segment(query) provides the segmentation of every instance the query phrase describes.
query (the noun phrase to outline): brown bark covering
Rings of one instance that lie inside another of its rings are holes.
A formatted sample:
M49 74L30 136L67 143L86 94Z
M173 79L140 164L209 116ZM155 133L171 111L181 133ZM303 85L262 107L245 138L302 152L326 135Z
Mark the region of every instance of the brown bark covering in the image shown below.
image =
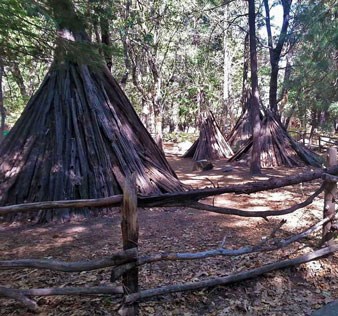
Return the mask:
M255 0L249 0L249 28L250 50L251 81L251 88L252 92L250 100L249 113L250 120L252 128L252 149L250 155L250 173L254 175L255 174L261 174L261 141L260 137L261 129L261 124L259 104L258 73L257 75L258 67L257 57L256 40L256 27L255 22L256 18L255 7Z
M252 126L250 121L249 118L248 106L249 106L248 102L250 98L251 93L247 93L246 99L245 103L244 108L240 116L237 120L235 125L229 134L227 138L229 145L233 148L235 152L242 147L243 143L244 144L251 138L252 134Z
M322 239L321 244L331 245L334 241L334 234L332 230L332 226L335 218L336 211L335 207L337 191L337 181L326 181L326 187L324 197L324 210L323 214L324 218L329 218L330 221L323 225ZM337 149L333 147L328 150L327 164L329 168L330 167L337 165Z
M233 155L233 151L225 139L220 130L216 122L214 117L211 112L204 120L201 125L200 129L200 133L199 137L183 156L184 158L192 157L194 161L203 160L212 160L222 158L228 158Z
M139 193L147 195L184 190L182 186L160 150L142 124L128 99L105 65L103 59L94 61L98 55L91 47L81 25L68 1L49 0L55 11L55 16L59 24L59 38L54 62L39 89L28 103L22 115L0 147L0 205L39 201L99 198L122 193L125 176L135 173ZM55 214L51 211L43 211L38 216L39 221L52 221ZM66 219L75 211L67 208L61 216ZM85 210L78 210L82 214L86 214ZM63 19L58 19L60 14Z
M272 167L284 165L290 167L296 166L311 165L315 167L321 167L321 161L319 156L295 141L289 136L286 130L282 127L280 122L276 120L270 112L267 112L262 124L260 135L261 143L261 149L260 154L262 167ZM230 161L249 159L251 155L252 145L252 138L250 138L229 160Z
M0 193L2 205L39 201L67 199L99 198L121 193L125 175L135 172L140 194L149 194L182 190L182 186L163 155L138 118L131 104L107 69L96 72L86 65L80 65L69 62L63 65L54 65L47 75L39 90L29 102L21 117L3 142L0 151ZM45 216L45 220L50 220L54 217L50 214Z
M138 223L137 204L137 197L135 179L134 175L130 176L132 177L127 177L125 183L123 190L122 219L121 224L122 234L123 248L124 250L133 249L137 249L138 245L139 229ZM123 283L125 290L129 293L133 293L138 292L138 267L135 266L129 271L123 275ZM134 316L139 315L138 310L138 304L136 303L129 306L126 305L121 307L120 314L123 316Z

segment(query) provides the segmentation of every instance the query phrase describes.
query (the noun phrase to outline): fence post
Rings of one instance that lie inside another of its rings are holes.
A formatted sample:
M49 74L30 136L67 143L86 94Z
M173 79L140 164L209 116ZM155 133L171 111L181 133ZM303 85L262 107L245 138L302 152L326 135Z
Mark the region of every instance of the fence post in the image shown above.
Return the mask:
M333 241L333 234L331 230L333 223L335 215L335 203L337 188L337 183L332 181L327 181L326 186L324 193L324 210L323 214L324 218L331 218L330 221L323 225L322 238L321 245L325 244L330 245ZM332 166L337 165L337 150L334 146L328 149L327 160L327 168Z
M126 178L123 190L122 218L121 223L122 234L123 244L123 249L125 250L138 247L138 241L139 229L138 224L137 203L136 180L135 174L134 174ZM127 272L123 276L123 285L127 294L138 292L138 270L137 265L136 267ZM138 303L135 303L131 305L123 305L120 311L120 315L127 316L138 316Z

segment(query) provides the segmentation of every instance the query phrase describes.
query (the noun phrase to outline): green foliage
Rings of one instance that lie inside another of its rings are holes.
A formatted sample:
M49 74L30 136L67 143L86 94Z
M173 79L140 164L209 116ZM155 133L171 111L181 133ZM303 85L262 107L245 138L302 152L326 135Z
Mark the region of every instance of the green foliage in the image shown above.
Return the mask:
M225 58L228 62L230 99L228 110L235 114L239 112L242 89L243 67L243 48L245 33L247 29L247 5L241 2L231 2L225 6L224 1L212 0L202 0L191 2L180 2L175 0L161 1L132 1L128 10L126 0L79 0L74 2L76 10L94 44L63 43L62 59L74 60L95 65L102 63L102 56L113 55L112 73L119 80L128 73L128 79L124 88L140 115L145 105L153 107L163 119L165 125L170 125L174 121L182 127L195 126L202 107L212 110L218 116L223 115L224 109ZM289 104L285 106L285 114L295 103L299 117L308 119L314 110L327 112L332 120L338 117L336 80L337 76L337 51L338 47L337 10L333 0L323 1L307 1L304 5L295 5L292 15L298 14L293 20L294 28L289 41L298 39L298 44L292 51L293 75L287 87L289 91ZM4 88L5 104L10 122L14 121L39 84L47 68L55 57L54 52L56 36L55 28L57 23L54 19L47 1L3 0L0 4L0 53L5 65L5 84ZM263 103L267 98L270 68L267 49L261 45L258 51L260 90ZM102 43L102 34L105 27L109 32L111 44L107 45ZM257 23L263 28L265 23L261 5L258 9ZM20 75L22 78L27 92L25 96L20 87ZM257 34L264 46L266 31ZM199 92L204 94L203 102L198 101ZM20 74L14 71L14 65L18 66ZM271 1L271 6L276 6L279 1ZM227 46L227 56L224 50Z
M301 13L299 17L302 35L297 51L297 56L295 60L293 76L289 84L289 88L291 92L290 99L293 103L297 103L299 113L308 114L315 111L330 114L330 119L335 120L338 116L337 106L338 94L337 84L338 72L337 56L338 52L338 22L337 17L338 11L337 6L332 5L331 1L312 1L306 6L301 7Z
M186 141L193 142L195 141L198 135L196 134L189 133L183 132L174 132L172 133L167 133L163 135L163 140L167 142L181 143Z

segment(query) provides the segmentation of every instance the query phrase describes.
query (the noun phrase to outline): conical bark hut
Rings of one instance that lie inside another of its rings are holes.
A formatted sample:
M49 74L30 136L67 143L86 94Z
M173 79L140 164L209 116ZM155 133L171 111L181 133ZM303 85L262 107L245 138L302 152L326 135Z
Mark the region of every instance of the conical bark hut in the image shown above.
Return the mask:
M220 130L215 120L214 116L210 113L201 124L199 137L198 138L183 156L185 158L192 158L196 161L201 160L213 160L221 158L228 158L232 156L233 152L231 148L225 139Z
M262 122L261 135L261 166L266 168L280 166L282 165L290 167L309 165L316 167L321 167L321 160L319 156L294 140L289 136L287 132L278 120L276 120L272 114L267 111L265 117ZM236 153L228 160L231 161L247 160L251 158L252 143L252 138L250 137Z
M244 110L241 114L232 130L230 132L227 138L226 139L229 144L234 150L236 152L247 140L251 138L252 132L252 126L249 119L249 115L247 110Z
M39 89L29 102L20 118L9 134L0 145L0 205L52 200L99 198L122 193L122 188L126 176L135 172L139 193L146 195L183 190L184 188L169 165L163 154L140 121L129 100L102 61L100 65L95 66L60 58L61 54L56 54L57 59L51 67ZM62 218L67 218L77 212L88 215L88 210L69 210L63 212L50 210L41 212L36 219L41 222Z

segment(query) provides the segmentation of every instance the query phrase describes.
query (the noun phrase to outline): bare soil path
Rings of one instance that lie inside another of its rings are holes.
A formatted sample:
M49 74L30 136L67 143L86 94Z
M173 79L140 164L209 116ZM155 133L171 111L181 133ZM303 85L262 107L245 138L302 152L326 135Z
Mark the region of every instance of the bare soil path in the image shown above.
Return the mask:
M338 298L338 254L294 268L274 272L258 278L230 286L164 296L155 301L141 303L141 315L181 315L185 316L200 315L310 315L313 311ZM246 219L234 216L224 216L208 212L190 209L148 209L139 211L140 231L140 242L139 249L142 254L156 253L160 251L191 252L217 248L224 239L226 248L238 248L245 245L257 243L270 234L271 230L284 218L287 222L276 235L280 237L287 237L293 232L299 232L319 220L322 215L323 202L322 197L307 208L280 218L272 218L268 223L262 219ZM70 261L99 258L121 249L120 217L119 210L114 210L111 214L62 224L34 225L10 225L0 224L0 251L2 259L37 258L51 258ZM222 276L304 253L316 247L320 238L320 233L304 241L286 249L271 253L246 255L232 258L211 258L203 261L183 262L161 262L142 267L139 275L142 289L203 279L215 276ZM302 172L303 169L266 169L261 177L252 178L248 177L248 168L243 164L230 165L224 160L216 161L214 169L206 172L192 171L192 160L179 158L176 148L166 147L167 158L182 181L195 188L199 188L267 179L272 176L282 176ZM0 286L24 288L109 285L110 269L81 273L59 273L48 271L27 269L23 271L0 271ZM229 194L206 200L210 203L243 209L260 210L281 209L303 200L317 188L320 182L313 182L282 189L248 195L237 195ZM38 300L41 310L40 315L117 315L118 303L108 296L94 297L43 297ZM33 315L13 301L0 298L0 315Z

